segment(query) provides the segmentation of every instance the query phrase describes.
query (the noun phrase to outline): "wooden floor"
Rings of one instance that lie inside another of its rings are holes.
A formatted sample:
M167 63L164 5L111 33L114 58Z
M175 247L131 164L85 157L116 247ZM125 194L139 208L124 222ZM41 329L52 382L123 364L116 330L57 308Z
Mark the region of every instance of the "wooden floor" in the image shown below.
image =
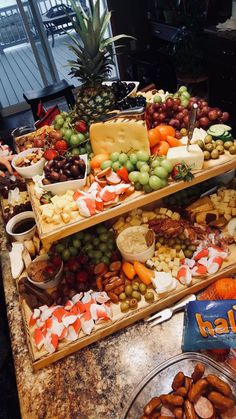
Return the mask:
M41 78L30 44L21 45L6 49L3 54L0 54L0 107L5 108L23 102L23 94L25 91L39 88L43 86ZM72 78L68 75L70 68L66 66L67 60L74 59L74 55L65 44L71 39L66 35L56 35L54 48L51 49L55 60L60 79L64 79L78 87L79 82L76 78ZM52 44L50 36L49 42L51 47Z

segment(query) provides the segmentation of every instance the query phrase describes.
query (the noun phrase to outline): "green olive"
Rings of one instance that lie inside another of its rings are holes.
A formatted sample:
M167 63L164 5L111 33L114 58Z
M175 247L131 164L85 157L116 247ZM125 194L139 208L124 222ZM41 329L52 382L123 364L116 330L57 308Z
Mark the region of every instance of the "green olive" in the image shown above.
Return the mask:
M181 244L177 244L173 246L175 247L174 248L178 251L182 250L181 249Z
M181 242L181 240L177 237L175 240L176 245L177 244L180 244Z
M191 243L189 239L185 240L186 247L187 245L188 247Z
M205 145L205 150L211 152L213 151L214 147L212 143L209 143Z
M218 150L214 149L211 153L211 158L214 159L218 159L219 158L219 154Z
M120 308L121 312L127 312L129 310L130 306L128 302L125 301L120 304Z
M203 151L204 149L204 142L201 140L197 140L196 143Z
M181 247L182 250L185 250L187 246L184 244L182 244Z
M140 283L139 285L139 289L140 293L144 295L146 292L147 288L145 284L144 283Z
M225 149L224 149L223 145L218 145L217 144L216 149L219 153L221 155L225 153Z
M141 293L137 291L133 291L132 294L132 298L136 299L138 301L142 300L141 299Z
M236 145L232 145L229 149L230 154L235 155L236 153Z
M185 240L186 238L185 234L184 233L180 233L182 234L179 234L178 238L181 240Z
M206 135L206 137L204 139L205 144L208 144L212 142L213 140L212 136L210 135Z
M185 257L190 258L192 257L193 253L191 250L187 249L183 251L185 252L184 253Z
M211 156L209 151L205 150L204 153L204 160L210 160Z
M136 308L138 304L138 301L134 298L132 298L129 302L129 307L132 308Z
M224 144L224 148L227 150L229 150L230 147L234 145L233 141L226 141Z
M153 292L149 291L148 290L144 296L146 301L151 303L152 302L154 301L154 296Z
M220 146L218 145L223 146L224 146L224 144L223 140L216 140L215 142L216 146Z
M137 291L139 288L139 283L136 281L132 281L132 291Z
M125 293L126 292L121 292L123 293L119 294L119 299L123 301L126 300L126 296L127 297Z
M126 285L125 290L125 292L126 296L130 296L132 293L133 289L131 285Z
M188 248L188 250L193 251L197 250L196 249L196 246L192 244L193 245L189 245Z

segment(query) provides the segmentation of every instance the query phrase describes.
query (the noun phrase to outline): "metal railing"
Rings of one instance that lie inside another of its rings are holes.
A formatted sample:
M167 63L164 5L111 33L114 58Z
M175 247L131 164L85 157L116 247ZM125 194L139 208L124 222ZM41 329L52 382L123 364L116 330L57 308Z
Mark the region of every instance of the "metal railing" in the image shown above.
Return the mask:
M0 53L3 53L5 48L12 46L18 45L22 43L28 42L28 37L17 5L13 5L1 8L0 9ZM54 6L63 4L70 7L71 4L69 0L37 0L39 8L40 14L42 15L47 12L50 8ZM27 15L29 23L30 29L35 37L37 37L37 29L34 24L32 15L30 7L28 2L24 2L24 9ZM80 0L80 2L83 6L85 4L86 0Z

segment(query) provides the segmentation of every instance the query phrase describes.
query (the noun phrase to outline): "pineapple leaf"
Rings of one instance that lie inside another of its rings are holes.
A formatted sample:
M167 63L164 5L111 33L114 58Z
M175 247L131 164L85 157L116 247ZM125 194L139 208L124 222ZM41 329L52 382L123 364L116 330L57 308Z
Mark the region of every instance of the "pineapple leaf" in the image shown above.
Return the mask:
M110 44L115 42L120 39L124 38L128 38L135 39L134 37L124 34L120 34L122 35L117 35L113 37L111 37L104 39L101 41L101 45L102 49L103 49L109 45Z
M79 23L79 25L81 29L81 31L87 31L86 23L89 19L86 13L80 3L77 5L74 0L69 0L73 9L76 14L76 17ZM74 20L72 21L73 25L75 23ZM75 27L76 32L78 28Z
M106 10L101 18L101 25L100 40L102 40L109 25L111 17L111 12L108 11L107 13Z

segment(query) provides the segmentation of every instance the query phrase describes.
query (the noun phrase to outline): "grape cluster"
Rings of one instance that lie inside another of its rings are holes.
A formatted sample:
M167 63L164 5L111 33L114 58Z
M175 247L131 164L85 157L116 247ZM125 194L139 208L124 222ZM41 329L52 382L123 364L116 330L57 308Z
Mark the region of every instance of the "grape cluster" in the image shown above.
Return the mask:
M127 83L123 81L116 81L118 82L113 82L112 85L113 93L114 91L116 101L118 102L122 100L134 89L135 85L133 82Z
M140 107L145 107L146 105L146 98L140 95L139 96L133 97L127 97L121 101L117 104L117 108L120 110L131 109L129 108Z
M191 97L185 86L181 86L175 94L166 96L164 101L158 93L154 96L153 103L147 108L146 119L148 129L154 128L158 125L164 123L173 126L176 130L176 138L181 138L181 136L187 134L186 129L188 128L190 112L195 102L198 106L195 127L200 128L207 129L210 125L218 123L224 123L228 120L229 116L228 112L223 112L218 108L212 108L208 106L208 102L206 100L195 97Z

